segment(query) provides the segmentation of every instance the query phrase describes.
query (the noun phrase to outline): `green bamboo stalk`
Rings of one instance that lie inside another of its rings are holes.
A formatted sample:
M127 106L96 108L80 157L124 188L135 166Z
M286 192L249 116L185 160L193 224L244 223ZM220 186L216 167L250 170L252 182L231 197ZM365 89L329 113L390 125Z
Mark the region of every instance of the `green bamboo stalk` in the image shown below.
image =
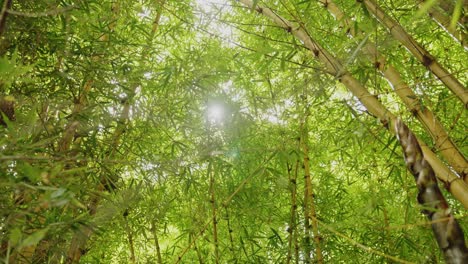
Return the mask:
M445 31L456 41L461 44L464 48L464 49L468 51L468 35L464 29L457 29L456 27L452 27L450 24L451 22L451 18L442 12L436 7L432 6L434 7L429 8L427 11L428 16L430 17ZM423 6L425 2L423 1L417 1L419 6L421 7Z

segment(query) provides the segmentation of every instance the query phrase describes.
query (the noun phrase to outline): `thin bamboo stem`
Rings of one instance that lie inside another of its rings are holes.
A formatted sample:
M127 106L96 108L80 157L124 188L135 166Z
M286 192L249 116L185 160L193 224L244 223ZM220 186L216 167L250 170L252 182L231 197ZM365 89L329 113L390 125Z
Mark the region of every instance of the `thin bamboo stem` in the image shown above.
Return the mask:
M287 164L287 171L289 179L290 184L291 198L290 221L288 229L288 255L287 253L286 263L290 264L293 255L294 243L297 231L297 225L296 221L297 207L297 169L299 165L299 159L296 159L295 170L296 171L292 172L293 168L292 165ZM299 143L300 141L299 137L298 139Z
M456 27L452 27L450 26L451 20L451 18L446 15L442 12L436 7L431 7L427 12L430 17L445 31L456 41L461 44L464 48L464 49L468 51L468 35L465 31L464 29L457 29ZM424 4L424 1L418 1L421 8Z
M321 242L322 238L319 233L316 212L314 197L314 191L311 178L310 165L309 153L308 144L308 127L307 123L308 119L308 113L306 113L303 128L301 139L302 150L304 154L304 158L303 162L304 166L304 175L306 188L306 192L305 203L309 204L308 211L308 215L306 216L311 222L312 231L313 235L315 252L315 259L314 263L323 263L323 256L321 248Z
M219 258L219 250L218 237L217 216L216 200L215 191L215 178L212 166L212 165L211 161L208 166L208 174L210 181L210 185L209 189L210 195L210 201L212 208L212 216L213 222L212 220L213 228L213 237L214 249L215 263L219 263L220 259Z
M233 234L232 236L233 230L231 224L229 211L228 207L225 207L226 216L226 220L227 224L229 237L230 247L231 255L232 253L234 257L234 251L235 247L234 243Z
M159 264L163 264L161 253L160 245L158 236L157 231L158 233L157 225L154 219L151 224L151 226L153 234L155 246L156 251L156 255L157 263Z
M133 233L130 226L128 222L128 210L125 210L124 214L124 218L125 230L126 230L129 247L130 253L130 263L131 263L135 264L136 262L135 252L134 245Z

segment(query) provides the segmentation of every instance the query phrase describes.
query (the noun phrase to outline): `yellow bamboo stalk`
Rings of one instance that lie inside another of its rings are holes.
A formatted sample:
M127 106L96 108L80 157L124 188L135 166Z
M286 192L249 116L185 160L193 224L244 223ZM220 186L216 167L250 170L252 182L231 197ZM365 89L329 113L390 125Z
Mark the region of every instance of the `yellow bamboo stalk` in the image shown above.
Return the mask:
M315 249L315 255L316 263L323 264L323 256L321 248L321 236L319 233L316 212L314 197L314 192L311 179L310 168L309 152L308 145L308 133L307 118L308 114L306 113L305 119L304 121L302 134L301 139L302 148L304 155L304 174L306 189L306 196L305 198L308 205L308 215L305 215L311 223ZM310 254L307 251L306 254Z
M269 18L280 27L292 34L297 38L302 41L303 45L311 51L314 57L323 63L329 74L336 76L348 89L353 95L357 97L370 113L379 118L383 125L392 133L394 133L393 129L389 129L396 120L395 116L382 105L373 95L368 92L366 88L347 71L344 68L338 60L311 38L304 28L293 23L278 15L269 8L258 5L255 6L251 0L238 0L251 9L253 8L259 13ZM430 149L419 140L425 157L434 169L439 179L444 182L449 190L454 196L458 200L468 209L468 185L458 177L444 164L440 160Z
M359 0L364 4L368 11L376 17L390 32L394 37L397 40L402 44L426 67L444 83L462 102L465 108L468 108L468 90L450 73L441 65L437 61L431 54L418 43L405 31L403 27L392 18L386 14L384 10L372 0Z
M397 69L387 62L385 56L380 53L377 49L375 43L368 41L364 46L366 54L368 58L390 83L395 92L405 104L412 114L413 113L423 125L426 131L431 135L436 147L442 155L457 173L468 182L468 162L459 149L453 142L441 123L429 108L422 106L417 96L406 82L401 78L401 74ZM347 18L339 7L331 0L319 0L329 11L335 18L348 28L351 35L355 36L363 32L355 32L354 27L350 27L351 21Z

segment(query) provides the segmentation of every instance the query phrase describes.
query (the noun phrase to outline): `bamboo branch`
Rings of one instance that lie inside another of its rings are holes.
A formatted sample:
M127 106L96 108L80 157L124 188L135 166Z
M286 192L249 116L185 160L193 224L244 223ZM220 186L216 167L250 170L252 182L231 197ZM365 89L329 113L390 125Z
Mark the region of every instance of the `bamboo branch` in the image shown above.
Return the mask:
M372 0L359 0L363 3L369 12L374 15L376 19L380 21L400 43L404 45L417 59L435 75L461 100L465 108L468 108L468 90L450 73L441 65L437 61L435 57L434 57L410 36L399 23L385 13L385 11Z
M449 17L448 16L444 14L435 7L431 7L427 12L428 14L433 20L437 22L440 27L448 33L449 33L452 38L456 41L460 43L464 48L464 49L468 51L468 34L462 28L461 30L450 26L451 21ZM420 8L424 5L425 1L418 1L419 3Z
M298 26L278 15L274 11L269 8L258 5L254 6L252 0L238 0L243 4L261 14L271 19L279 26L300 40L306 48L310 50L315 58L323 63L330 74L335 76L351 91L353 95L357 97L372 115L376 116L389 131L389 132L394 133L393 129L390 129L390 125L395 122L395 116L384 107L373 95L368 92L366 88L347 71L344 68L341 63L312 39L305 29L300 26ZM453 173L426 145L421 144L422 149L426 158L436 172L439 179L444 182L448 189L454 196L458 200L468 209L468 185ZM336 73L341 73L338 77Z
M439 0L437 2L439 6L447 15L454 16L455 6L453 2L448 0ZM467 1L463 1L463 9L465 9L465 14L462 13L460 17L457 22L460 26L466 30L468 29L468 17L466 13L467 11L468 13L468 3Z
M463 232L457 221L451 213L449 207L438 186L434 171L431 166L426 160L419 144L414 135L402 121L398 119L394 128L403 150L406 163L408 169L414 176L419 191L417 199L424 209L422 211L432 223L432 228L440 249L443 253L447 263L468 263L468 250L466 247Z

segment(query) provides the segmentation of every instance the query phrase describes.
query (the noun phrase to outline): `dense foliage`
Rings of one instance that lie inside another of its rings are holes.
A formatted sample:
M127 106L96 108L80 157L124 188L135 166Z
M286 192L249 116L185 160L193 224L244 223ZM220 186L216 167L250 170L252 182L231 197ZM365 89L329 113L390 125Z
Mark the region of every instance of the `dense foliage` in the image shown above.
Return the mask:
M407 170L396 138L344 85L337 74L331 74L298 39L266 17L238 1L102 0L3 0L0 16L0 88L3 106L0 133L0 262L13 263L294 263L314 262L319 249L325 263L437 263L444 260L416 198L418 191L412 176ZM462 155L468 151L466 106L402 45L359 1L339 0L334 2L346 16L338 19L331 15L323 0L253 1L255 5L268 6L281 16L302 26L390 111L405 120L412 129L443 161L447 159L414 112L403 104L374 62L366 58L364 45L370 44L377 48L396 69L415 94L419 111L432 111ZM445 14L453 30L466 34L465 20L462 1L433 1L419 6L418 1L378 0L379 5L461 83L466 86L468 52L426 13L435 8ZM468 231L467 210L448 190L444 192L461 227ZM5 102L14 101L14 117L8 115Z

